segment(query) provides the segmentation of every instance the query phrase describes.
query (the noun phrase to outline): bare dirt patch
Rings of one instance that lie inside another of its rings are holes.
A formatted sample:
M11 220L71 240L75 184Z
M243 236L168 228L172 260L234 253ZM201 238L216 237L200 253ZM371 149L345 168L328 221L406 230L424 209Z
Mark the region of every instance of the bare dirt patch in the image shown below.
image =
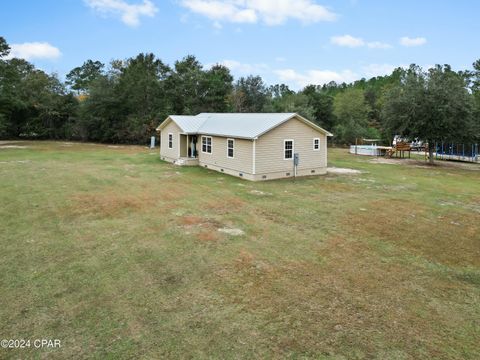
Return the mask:
M259 196L269 196L273 195L271 193L258 190L251 190L250 193L251 194Z
M223 226L216 220L212 218L198 216L192 215L181 215L178 219L181 228L186 235L191 235L198 240L202 242L215 242L220 240L218 229Z
M434 166L436 166L448 168L453 168L466 170L475 171L480 171L480 163L463 162L455 161L444 161L436 160Z
M331 174L344 175L354 175L361 174L362 172L362 171L354 169L345 168L329 167L327 169L327 173Z
M192 234L199 240L205 242L214 242L220 240L220 234L223 234L236 237L237 236L241 236L246 233L241 229L223 225L218 221L212 218L192 215L184 215L179 218L180 226L188 236Z
M14 144L23 143L23 141L11 140L2 140L4 141L0 141L0 146L8 145L10 144Z
M0 145L0 149L24 149L28 148L28 146L18 145Z
M440 168L444 168L461 169L475 171L480 171L480 164L476 163L455 161L435 160L434 164L432 165L425 161L414 159L387 158L383 157L374 157L367 162L377 164L402 165L406 165L418 168L431 169Z
M407 159L398 159L379 157L375 157L368 161L371 163L378 164L401 165L402 163L403 161L404 165L407 161Z
M17 163L18 164L23 164L31 162L30 160L15 160L11 161L0 161L0 163L5 164L13 164Z
M246 233L242 230L237 228L219 228L218 231L232 236L240 236L245 234Z

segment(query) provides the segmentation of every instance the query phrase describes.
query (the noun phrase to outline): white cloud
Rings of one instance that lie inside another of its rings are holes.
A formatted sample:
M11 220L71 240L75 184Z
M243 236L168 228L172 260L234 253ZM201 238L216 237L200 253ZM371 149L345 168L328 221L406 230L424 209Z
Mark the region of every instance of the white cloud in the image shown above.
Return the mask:
M409 69L409 64L399 64L395 65L386 63L382 64L374 64L376 63L362 66L355 70L346 69L341 71L323 70L310 70L303 73L292 69L284 69L272 71L277 75L277 82L283 82L289 85L294 89L304 88L306 86L311 84L316 85L322 85L334 81L337 83L350 83L363 78L368 79L379 76L391 75L394 70L398 68ZM426 64L426 65L421 66L425 71L435 66Z
M182 1L182 5L193 12L203 15L217 22L220 21L226 21L238 23L252 23L257 21L257 15L252 9L240 9L233 3L221 1L188 0Z
M399 68L408 69L410 65L406 63L402 63L404 64L399 64L395 65L391 64L370 64L362 67L363 76L368 79L373 77L389 75L396 69ZM427 70L434 67L434 65L429 64L420 65L421 69Z
M27 42L20 44L10 44L11 50L8 58L21 58L26 60L41 59L50 59L50 60L59 58L62 55L60 50L47 42Z
M409 67L405 65L395 65L397 66L390 64L370 64L362 68L364 76L364 77L368 79L374 77L388 75L392 73L396 68L401 67Z
M356 37L347 34L340 36L334 36L330 38L331 43L338 46L354 48L367 46L368 48L377 49L387 49L392 47L390 44L377 41L369 42L365 42L362 38Z
M254 64L242 63L238 61L234 60L223 60L223 61L216 63L224 66L228 68L233 72L240 75L252 75L262 73L269 69L268 65L264 64ZM206 67L209 68L215 64L207 64Z
M330 41L334 44L339 46L355 48L353 47L361 47L365 45L365 43L363 39L351 36L352 35L343 35L341 36L335 36L331 37Z
M336 21L337 15L324 6L317 4L312 0L182 0L181 5L193 12L205 16L213 21L218 21L238 23L256 23L260 21L270 26L278 25L282 24L289 19L295 19L305 23L311 23L323 21Z
M420 46L426 44L427 40L426 38L422 37L411 38L409 37L402 37L400 40L400 44L403 46L409 47Z
M358 78L357 74L350 70L344 70L339 72L328 70L310 70L303 74L291 69L282 69L274 71L274 72L278 77L280 81L302 88L310 84L321 85L334 81L338 83L347 82L351 82Z
M119 16L124 23L129 26L134 27L138 26L140 23L140 17L143 16L153 17L158 10L158 8L149 0L143 0L143 2L139 4L130 4L123 0L84 0L87 6L104 15L111 14Z

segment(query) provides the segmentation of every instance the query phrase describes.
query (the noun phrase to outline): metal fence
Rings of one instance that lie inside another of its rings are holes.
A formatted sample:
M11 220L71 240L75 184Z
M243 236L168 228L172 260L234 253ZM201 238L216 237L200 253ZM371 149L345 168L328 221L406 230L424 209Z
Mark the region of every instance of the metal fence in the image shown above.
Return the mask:
M446 143L442 142L440 143L435 143L435 158L442 160L453 160L475 162L480 162L479 145L477 144L464 144Z

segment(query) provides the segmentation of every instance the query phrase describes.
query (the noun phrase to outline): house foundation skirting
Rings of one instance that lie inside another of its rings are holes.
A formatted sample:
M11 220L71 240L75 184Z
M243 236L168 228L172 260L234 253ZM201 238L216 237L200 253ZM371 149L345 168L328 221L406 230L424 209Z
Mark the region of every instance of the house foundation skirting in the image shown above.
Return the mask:
M239 170L230 169L228 168L199 161L199 159L183 158L178 159L167 157L168 156L160 156L161 160L177 165L184 166L197 166L233 176L251 181L263 181L286 178L293 178L294 176L293 168L290 170L271 172L267 173L253 174L249 172L243 172ZM327 174L327 167L316 167L318 168L297 169L297 177L321 175Z
M293 178L294 174L293 169L292 170L257 174L254 175L253 181L262 181L278 179L287 178ZM318 167L320 168L297 169L297 173L296 176L299 177L311 176L320 175L327 175L327 167Z
M202 162L200 162L199 165L201 167L217 171L218 172L223 173L237 177L252 181L254 181L254 175L250 173L237 170L235 170L211 164Z
M288 171L283 171L266 173L258 174L252 174L247 172L243 172L222 167L214 165L208 163L200 162L199 164L201 167L213 170L230 175L240 178L252 181L263 181L286 178L293 178L294 176L293 169ZM327 174L327 167L318 167L320 168L297 169L297 177L320 175L324 175Z

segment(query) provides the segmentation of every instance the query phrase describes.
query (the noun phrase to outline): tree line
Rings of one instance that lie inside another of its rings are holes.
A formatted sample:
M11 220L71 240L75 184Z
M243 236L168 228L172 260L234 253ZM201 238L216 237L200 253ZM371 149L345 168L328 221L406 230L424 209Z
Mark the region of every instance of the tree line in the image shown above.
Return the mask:
M119 143L146 143L160 122L171 114L193 115L203 112L296 112L334 133L333 142L340 145L354 143L356 138L380 138L390 142L395 134L418 138L427 141L480 142L480 59L473 64L473 70L453 71L449 65L438 66L425 70L413 64L407 69L397 68L389 75L359 80L349 84L331 82L324 85L309 85L298 91L294 91L284 84L268 86L259 75L242 77L235 81L228 68L218 64L207 69L193 56L187 56L170 66L152 54L141 54L125 60L114 60L107 64L90 60L71 70L63 82L54 74L48 74L22 59L8 57L10 48L4 38L0 36L0 138L57 139Z

